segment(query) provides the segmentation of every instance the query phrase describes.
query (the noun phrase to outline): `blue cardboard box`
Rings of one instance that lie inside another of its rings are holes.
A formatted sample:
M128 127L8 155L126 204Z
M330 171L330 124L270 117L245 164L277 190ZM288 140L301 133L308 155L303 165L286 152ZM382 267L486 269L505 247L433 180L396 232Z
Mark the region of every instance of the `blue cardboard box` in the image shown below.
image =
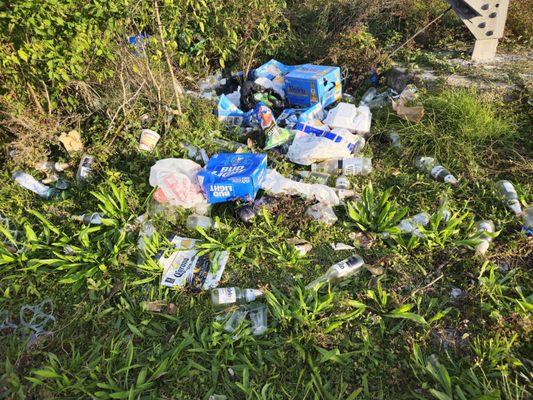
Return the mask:
M285 77L285 83L288 100L291 106L308 107L320 102L324 107L333 103L337 100L341 98L342 94L341 72L339 67L331 66L324 66L309 64L304 64L290 72Z
M267 159L266 154L259 154L245 153L241 154L231 153L220 153L213 156L208 162L204 169L198 173L198 178L209 204L230 201L236 199L244 199L249 201L254 199L266 175Z

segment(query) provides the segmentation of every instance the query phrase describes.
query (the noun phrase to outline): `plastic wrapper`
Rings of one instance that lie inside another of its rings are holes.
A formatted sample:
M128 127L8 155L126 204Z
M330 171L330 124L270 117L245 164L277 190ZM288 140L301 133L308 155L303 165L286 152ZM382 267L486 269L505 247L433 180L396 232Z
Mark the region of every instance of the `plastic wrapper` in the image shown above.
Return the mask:
M284 87L284 81L282 77L277 77L272 80L269 79L265 77L260 77L254 80L255 83L267 89L270 89L280 96L281 100L285 98Z
M287 74L298 67L296 66L289 66L282 63L273 59L257 68L253 71L253 75L254 79L262 77L272 80L277 77L281 77Z
M340 201L334 189L324 185L316 184L309 184L295 181L285 177L275 170L268 170L266 177L261 186L261 188L274 195L299 195L306 199L315 200L326 205L339 205Z
M169 287L186 287L194 291L207 290L217 287L221 278L223 272L229 256L228 251L217 251L210 254L198 255L198 251L195 247L197 240L175 236L171 242L177 250L166 257L160 257L159 262L163 269L161 285Z
M254 112L254 115L260 127L266 135L266 140L264 150L268 150L282 145L286 143L291 139L293 135L292 131L284 128L280 128L276 123L274 115L271 109L261 102L256 105Z
M326 129L317 128L310 125L300 123L296 126L294 139L288 150L287 158L294 163L302 165L310 165L314 163L332 159L340 159L349 157L355 147L357 140L357 136L352 134L345 130L338 131L336 133Z
M254 109L257 104L261 102L278 112L284 108L284 102L282 97L273 89L265 87L252 81L245 81L241 88L241 108L249 110Z
M154 200L161 204L186 208L193 208L205 206L207 202L203 194L197 178L198 173L202 169L200 165L188 159L180 159L170 158L157 161L151 168L150 173L149 182L152 187L158 187L154 193Z
M307 208L305 215L317 221L329 226L335 224L338 219L333 210L331 206L319 203L311 206Z

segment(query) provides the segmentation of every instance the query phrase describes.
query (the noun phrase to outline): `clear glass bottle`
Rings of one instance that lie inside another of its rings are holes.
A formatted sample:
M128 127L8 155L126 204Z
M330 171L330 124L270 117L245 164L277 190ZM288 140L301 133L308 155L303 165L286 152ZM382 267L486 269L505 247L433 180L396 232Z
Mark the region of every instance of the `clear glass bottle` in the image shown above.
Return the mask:
M360 103L367 104L375 98L377 94L377 89L374 87L370 87L363 95Z
M457 185L458 181L446 168L441 165L432 157L416 157L415 164L421 171L428 172L431 177L436 180L442 182L449 183L453 185Z
M311 170L318 172L335 173L341 170L343 175L365 175L369 174L372 170L372 164L370 158L357 157L347 158L336 160L329 160L311 165Z
M72 219L87 225L87 224L94 225L100 225L103 223L102 218L105 218L104 214L100 213L90 213L92 214L88 214L76 215L72 216Z
M502 180L497 182L497 186L502 196L506 199L506 203L509 208L517 215L522 214L522 209L518 197L518 195L513 185L510 181L506 180Z
M416 236L421 236L419 229L420 226L426 226L429 222L430 217L428 213L424 212L417 214L412 217L404 219L398 224L398 228L403 232L412 234Z
M234 304L239 304L251 302L263 296L264 294L261 290L255 289L242 289L234 287L229 287L227 288L216 288L211 290L211 301L214 306L228 306Z
M321 283L325 282L334 283L344 279L357 273L362 269L364 265L364 260L359 254L355 254L348 258L333 265L327 270L325 274L319 277L306 286L306 289L316 289Z
M92 173L92 166L94 162L94 157L88 154L84 154L81 159L77 171L76 178L78 185L82 185L88 179Z
M341 175L336 179L335 184L335 188L337 189L341 189L346 190L350 189L351 185L351 184L348 178L344 175Z
M58 162L46 161L44 162L40 162L35 165L35 168L40 171L52 173L62 172L70 167L70 163L64 163Z
M525 209L523 215L523 230L525 234L529 237L533 235L533 206L532 206Z
M485 234L485 232L490 233L495 233L495 226L493 222L489 220L483 220L476 222L476 228L479 233L480 231L480 238L482 241L475 247L476 254L480 255L484 255L488 249L493 238Z

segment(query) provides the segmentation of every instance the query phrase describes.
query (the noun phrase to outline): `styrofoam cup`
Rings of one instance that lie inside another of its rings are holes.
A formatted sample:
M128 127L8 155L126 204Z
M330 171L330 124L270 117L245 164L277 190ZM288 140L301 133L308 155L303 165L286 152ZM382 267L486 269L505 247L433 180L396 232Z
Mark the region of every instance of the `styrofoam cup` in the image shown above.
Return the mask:
M150 152L154 149L160 138L160 135L156 132L152 130L148 129L143 129L141 133L139 148L142 150Z

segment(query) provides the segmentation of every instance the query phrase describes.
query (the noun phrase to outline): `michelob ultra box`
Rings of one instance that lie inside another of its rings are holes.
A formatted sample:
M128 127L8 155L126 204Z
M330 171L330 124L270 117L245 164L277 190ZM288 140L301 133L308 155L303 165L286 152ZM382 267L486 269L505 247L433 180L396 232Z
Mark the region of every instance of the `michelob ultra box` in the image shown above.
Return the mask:
M285 83L287 98L291 106L308 107L320 102L324 107L333 103L342 97L342 93L341 72L339 67L333 66L324 66L309 64L304 64L293 70L285 76Z
M267 159L266 154L239 153L220 153L211 157L203 170L198 173L198 178L208 202L210 204L234 200L235 199L244 199L249 201L254 199L266 175Z

